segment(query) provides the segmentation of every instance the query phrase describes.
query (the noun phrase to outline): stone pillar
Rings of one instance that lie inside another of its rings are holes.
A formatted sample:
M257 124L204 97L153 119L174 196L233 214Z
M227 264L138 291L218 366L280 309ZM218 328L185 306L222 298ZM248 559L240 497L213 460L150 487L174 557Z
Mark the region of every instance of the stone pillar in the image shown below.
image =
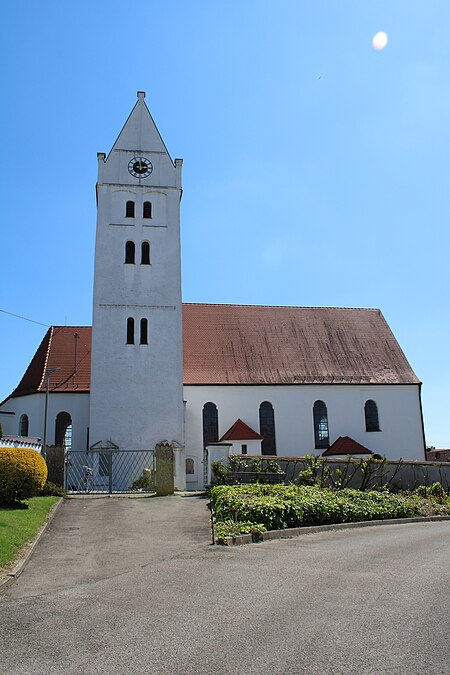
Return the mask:
M169 495L174 493L174 453L173 444L168 442L164 442L156 445L155 450L155 487L157 495L160 496Z

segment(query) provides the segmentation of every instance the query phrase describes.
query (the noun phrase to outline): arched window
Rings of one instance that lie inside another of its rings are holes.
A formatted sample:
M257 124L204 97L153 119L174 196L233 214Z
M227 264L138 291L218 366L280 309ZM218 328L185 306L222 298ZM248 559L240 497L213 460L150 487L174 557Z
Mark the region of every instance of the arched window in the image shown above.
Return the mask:
M186 458L185 463L186 475L193 475L195 474L195 470L194 459L192 458Z
M28 415L26 414L22 414L20 418L19 427L19 436L22 436L27 437L29 432L29 422Z
M135 243L132 241L127 241L125 245L125 264L134 264L135 262Z
M261 403L259 410L259 414L260 434L263 438L262 445L262 455L276 455L275 429L274 412L272 404L268 400Z
M134 218L135 214L135 202L133 201L127 201L126 204L126 217L129 218Z
M140 344L148 344L148 321L145 317L140 320Z
M134 344L134 319L130 317L127 320L127 344Z
M141 247L141 264L148 265L150 264L150 245L148 241L143 241Z
M205 447L211 443L218 442L218 411L216 405L211 402L206 402L203 408L203 443Z
M319 400L314 403L313 411L315 446L316 449L325 449L329 447L329 435L327 409L326 405L323 401Z
M143 204L143 218L147 219L151 219L152 217L152 203L146 200Z
M59 412L56 418L55 425L55 445L59 447L64 447L69 451L72 447L72 419L69 413L65 412Z
M377 403L373 400L366 400L364 408L365 418L366 432L380 431L378 412Z

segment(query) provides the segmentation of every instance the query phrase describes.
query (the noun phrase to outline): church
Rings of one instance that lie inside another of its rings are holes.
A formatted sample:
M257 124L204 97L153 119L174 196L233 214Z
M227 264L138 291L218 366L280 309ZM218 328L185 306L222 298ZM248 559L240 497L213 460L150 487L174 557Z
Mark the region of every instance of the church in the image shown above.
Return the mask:
M98 153L97 215L92 326L52 326L46 333L20 383L0 407L4 435L44 438L45 399L48 405L47 443L81 451L100 449L133 452L153 450L157 444L168 443L175 451L175 486L179 489L202 489L205 482L208 447L221 442L231 453L288 456L327 453L338 439L348 437L371 453L384 454L390 459L426 459L420 383L379 309L319 307L255 306L182 303L180 248L180 209L182 193L182 159L172 160L145 102L145 92L138 92L138 99L109 154Z

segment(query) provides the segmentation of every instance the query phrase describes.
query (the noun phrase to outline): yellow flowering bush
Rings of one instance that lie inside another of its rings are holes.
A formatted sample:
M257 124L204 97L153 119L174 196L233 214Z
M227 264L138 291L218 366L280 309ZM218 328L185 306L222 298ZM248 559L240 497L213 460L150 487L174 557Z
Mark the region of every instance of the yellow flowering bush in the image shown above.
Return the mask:
M4 504L8 504L32 497L38 494L42 489L46 481L47 475L47 467L45 461L37 451L26 448L12 448L0 447L0 503Z

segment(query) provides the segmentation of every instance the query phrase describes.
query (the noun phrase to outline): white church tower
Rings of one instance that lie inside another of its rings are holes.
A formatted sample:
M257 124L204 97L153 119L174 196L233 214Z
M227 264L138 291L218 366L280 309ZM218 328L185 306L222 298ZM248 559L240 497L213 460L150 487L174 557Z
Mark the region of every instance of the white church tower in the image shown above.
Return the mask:
M156 444L165 441L175 441L178 446L184 447L184 421L182 367L182 326L180 240L181 160L172 161L144 100L145 92L138 92L138 99L109 155L99 152L97 194L98 210L95 259L90 410L90 446L105 447L112 444L122 450L153 450ZM180 452L176 456L176 488L185 487Z

